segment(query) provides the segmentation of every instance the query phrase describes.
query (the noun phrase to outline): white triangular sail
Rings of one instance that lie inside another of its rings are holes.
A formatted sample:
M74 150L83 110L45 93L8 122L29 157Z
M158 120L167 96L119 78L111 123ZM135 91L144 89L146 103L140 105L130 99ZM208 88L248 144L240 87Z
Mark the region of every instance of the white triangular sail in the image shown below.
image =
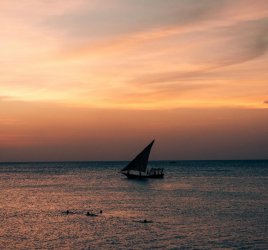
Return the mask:
M154 142L154 140L140 153L125 167L120 171L128 171L133 170L141 172L146 172L146 170L150 153L152 147Z

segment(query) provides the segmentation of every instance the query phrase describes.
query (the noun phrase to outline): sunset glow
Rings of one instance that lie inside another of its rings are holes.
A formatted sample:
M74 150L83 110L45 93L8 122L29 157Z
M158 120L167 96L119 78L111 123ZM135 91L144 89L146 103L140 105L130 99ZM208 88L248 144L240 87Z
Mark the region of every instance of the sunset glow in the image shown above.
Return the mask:
M144 145L153 138L159 141L158 147L152 155L154 159L253 158L268 158L268 69L268 1L262 0L213 1L183 0L113 0L109 1L61 0L50 1L42 0L13 0L0 2L0 62L0 161L21 160L89 160L128 159L140 144Z

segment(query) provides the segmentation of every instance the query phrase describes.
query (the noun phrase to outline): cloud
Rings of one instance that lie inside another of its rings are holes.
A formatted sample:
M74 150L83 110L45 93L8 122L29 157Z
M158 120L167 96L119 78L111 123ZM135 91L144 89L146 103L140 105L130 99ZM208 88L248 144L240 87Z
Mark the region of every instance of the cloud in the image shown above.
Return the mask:
M130 81L139 85L163 84L165 85L168 83L181 82L186 81L190 79L202 79L207 76L210 69L215 69L213 68L207 68L207 69L191 71L172 71L159 73L149 74L143 75L139 77L132 80Z
M218 15L226 17L227 21L217 21L214 15L214 8L218 7L219 3L211 6L206 10L202 10L210 0L198 5L195 1L190 1L194 3L192 7L188 2L189 13L194 12L199 12L204 14L196 15L192 15L191 21L184 17L181 22L171 22L167 25L157 26L156 24L149 29L144 27L133 31L129 26L128 32L121 32L120 35L110 29L114 36L110 37L106 32L107 38L98 40L98 35L91 37L89 41L85 36L84 39L85 44L78 43L69 47L63 47L63 53L59 56L64 59L83 58L96 56L100 58L105 57L112 57L116 55L123 55L127 53L133 53L138 54L155 43L159 44L159 50L166 51L168 44L167 40L173 40L173 50L170 56L181 56L182 46L188 45L185 42L181 43L182 40L189 39L188 44L192 44L195 50L190 56L195 62L209 64L209 68L213 70L217 68L243 63L257 58L265 54L267 50L267 33L268 22L267 18L256 18L256 16L239 18L235 19L234 14L230 15L236 20L229 22L227 16L228 10L227 6L228 1L221 2L221 6L225 2L225 12ZM210 17L209 22L196 22L194 18L201 18L205 19ZM181 73L185 76L193 73ZM83 25L80 28L84 30ZM255 12L260 11L258 8ZM118 23L116 21L111 23Z
M92 8L91 4L80 9L73 10L73 13L68 13L59 15L49 16L44 24L45 25L64 31L71 39L90 38L90 40L95 37L99 38L122 35L133 33L142 32L148 30L174 25L179 26L188 24L208 18L221 10L224 4L214 1L204 1L201 3L197 1L176 1L172 0L166 1L153 0L123 1L114 0L104 5L101 3Z
M240 22L235 25L228 27L222 28L217 31L213 34L216 38L218 37L222 39L214 46L210 47L211 52L215 52L216 55L214 59L218 65L226 66L234 64L241 63L257 58L265 54L267 50L268 38L268 18L263 18L265 19L260 19ZM212 53L208 56L213 57L213 53Z
M156 73L150 72L138 76L134 78L130 82L140 85L157 84L164 84L178 82L178 83L191 81L198 82L206 80L212 77L219 77L224 72L224 68L238 64L245 63L263 56L267 52L268 44L268 20L265 19L240 22L234 26L230 26L204 33L207 37L200 38L198 45L194 45L193 52L189 51L187 56L191 56L196 66L191 69L181 70L178 65L178 70L168 71L170 70L161 70ZM174 48L173 57L181 57L180 53L176 53L176 48Z
M51 28L60 30L72 40L87 39L91 41L97 38L99 39L130 34L169 27L188 27L194 25L198 28L208 22L218 23L222 22L248 19L257 16L259 17L267 14L268 3L264 1L253 2L248 0L234 2L229 0L220 1L208 0L199 1L197 0L169 0L165 1L159 0L139 0L135 1L129 0L112 0L104 4L101 2L95 1L86 3L80 8L74 8L72 12L62 13L58 15L50 15L42 24Z
M268 104L268 101L264 101L264 104Z
M12 97L10 96L0 96L0 101L8 101L12 99Z
M185 95L189 95L196 94L195 99L198 100L200 91L212 89L216 88L216 85L206 84L193 84L189 83L187 84L175 84L155 85L149 88L145 88L145 87L137 89L133 88L123 90L119 88L116 93L111 96L104 96L104 100L107 101L107 105L109 103L111 107L130 108L134 107L137 108L156 108L161 109L169 107L169 104L172 103L176 106L177 105L181 106L185 105Z

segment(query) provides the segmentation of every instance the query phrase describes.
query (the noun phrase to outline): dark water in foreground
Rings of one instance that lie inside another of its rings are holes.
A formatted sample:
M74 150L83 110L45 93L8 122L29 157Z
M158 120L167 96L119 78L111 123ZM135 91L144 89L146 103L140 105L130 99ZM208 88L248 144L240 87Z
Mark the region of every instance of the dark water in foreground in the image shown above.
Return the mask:
M4 163L0 164L0 249L193 249L220 249L268 249L267 235L268 215L268 161L178 161L176 162L152 162L150 166L165 168L166 175L163 180L152 180L142 181L128 180L117 172L126 164L122 162L49 163L26 163L20 164ZM98 213L101 208L104 213L97 217L85 217L87 211ZM76 213L67 215L61 212L68 209ZM136 221L146 219L154 222L145 224Z

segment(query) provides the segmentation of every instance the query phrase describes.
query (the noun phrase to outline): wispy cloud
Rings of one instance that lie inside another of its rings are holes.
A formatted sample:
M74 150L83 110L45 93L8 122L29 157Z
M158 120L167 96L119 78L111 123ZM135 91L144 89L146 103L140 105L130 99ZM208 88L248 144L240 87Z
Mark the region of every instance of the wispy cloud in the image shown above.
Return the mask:
M112 37L162 28L165 27L189 27L194 25L200 27L208 23L218 23L234 22L240 20L246 20L267 15L267 2L260 0L253 2L249 0L239 0L235 2L227 0L221 1L206 0L204 1L191 0L185 1L170 0L166 1L156 0L139 0L134 2L130 0L112 0L104 5L100 2L87 2L80 8L74 8L72 12L64 13L57 15L50 16L45 20L44 25L48 25L52 28L62 30L70 39L79 40L80 38L92 40L91 39Z
M0 101L7 101L12 100L12 97L10 96L0 96Z
M55 24L54 28L66 30L66 37L65 46L67 55L85 57L92 55L105 55L123 53L136 47L137 49L142 44L154 41L158 41L169 36L172 40L187 33L192 33L196 32L197 36L201 31L205 35L212 37L213 42L217 36L227 39L223 36L229 36L229 43L237 41L240 36L244 44L247 39L255 39L254 34L260 40L264 31L267 21L268 12L261 7L268 7L268 3L261 1L259 5L253 4L247 1L247 5L243 2L237 1L234 5L229 1L188 1L170 1L164 4L157 1L153 3L155 7L151 11L146 3L140 5L136 3L133 9L131 3L127 1L123 5L125 9L119 8L112 8L111 11L104 12L102 19L99 15L103 13L96 12L97 17L90 15L91 11L83 10L86 20L81 19L81 12L73 13L79 21L73 20L73 16L66 15L65 19L60 16L51 18L59 18L59 20L53 20L50 25ZM138 13L140 15L144 14L144 20L130 19L131 13ZM102 25L98 26L98 21L107 22L107 25ZM239 14L231 9L243 10ZM80 30L88 33L85 34L75 33ZM261 42L255 48L261 50ZM115 16L115 20L109 21L109 16L111 19ZM120 26L126 24L126 30ZM144 11L138 11L140 7ZM250 28L251 32L245 30ZM120 15L116 11L122 12ZM109 26L114 24L114 28ZM96 27L102 27L97 30ZM135 7L138 8L135 12Z
M149 101L157 106L160 99L169 101L171 109L179 97L185 101L194 100L196 96L205 100L208 96L203 93L212 92L210 99L220 98L221 94L225 96L241 95L241 87L246 100L253 92L253 88L258 82L258 93L266 90L265 83L266 76L262 65L266 62L267 50L268 2L263 0L239 0L235 1L227 0L218 1L210 0L169 0L165 1L157 0L112 0L104 4L100 1L71 0L41 1L28 0L30 1L4 1L1 6L0 29L3 34L0 46L1 78L0 91L3 96L13 96L20 100L41 101L59 101L84 105L109 106L109 100L119 103L122 107L129 102L145 103ZM244 74L251 76L245 80ZM253 66L254 72L249 70ZM256 89L254 98L257 98Z

